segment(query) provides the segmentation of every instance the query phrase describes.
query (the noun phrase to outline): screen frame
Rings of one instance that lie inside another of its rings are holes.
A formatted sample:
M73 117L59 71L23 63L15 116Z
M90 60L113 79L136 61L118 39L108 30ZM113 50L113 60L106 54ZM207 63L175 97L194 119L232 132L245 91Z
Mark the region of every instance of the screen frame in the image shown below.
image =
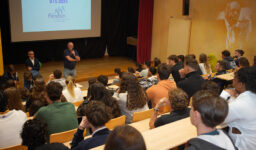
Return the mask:
M22 9L21 0L9 0L9 12L10 16L11 42L15 42L36 41L42 41L49 40L66 39L83 38L96 37L100 37L101 35L101 0L91 0L91 30L72 30L54 31L34 32L23 32L22 17Z

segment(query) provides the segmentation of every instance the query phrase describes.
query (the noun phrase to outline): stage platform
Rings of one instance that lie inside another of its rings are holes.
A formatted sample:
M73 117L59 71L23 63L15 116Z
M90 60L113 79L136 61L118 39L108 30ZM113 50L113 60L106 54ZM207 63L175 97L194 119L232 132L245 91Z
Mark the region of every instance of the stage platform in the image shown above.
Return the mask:
M122 57L114 57L106 56L102 58L88 59L81 59L81 61L77 63L76 70L77 70L77 74L76 81L77 82L87 81L89 77L96 77L102 74L105 75L109 76L113 76L114 74L114 68L122 68L120 69L126 71L128 67L135 67L135 62L132 60L128 58ZM45 78L46 81L48 81L49 75L56 69L60 69L63 73L64 67L64 62L62 61L55 61L51 62L43 63L42 67L40 71L41 75ZM23 75L26 70L26 68L24 64L19 64L15 65L17 71L19 75L20 83L21 87L23 86L24 82Z

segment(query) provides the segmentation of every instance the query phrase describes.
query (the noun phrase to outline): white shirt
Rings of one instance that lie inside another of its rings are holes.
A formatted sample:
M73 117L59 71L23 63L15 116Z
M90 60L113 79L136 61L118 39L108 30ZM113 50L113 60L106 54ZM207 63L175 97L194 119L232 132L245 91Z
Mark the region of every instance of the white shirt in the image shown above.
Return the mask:
M99 131L103 130L107 128L108 127L104 126L100 128L99 128L92 133L92 138L94 135L95 134Z
M232 139L237 147L241 150L254 150L256 147L256 94L253 93L249 91L245 91L247 92L242 93L233 101L229 103L229 110L228 115L224 122L224 124L226 124L231 128L229 134ZM238 129L241 133L242 134L233 134L232 131L232 127L234 127Z
M198 138L213 144L224 149L229 150L235 150L235 148L231 140L222 130L218 130L219 134L217 135L200 135L196 138Z
M132 121L133 113L138 112L144 111L149 109L147 103L146 103L144 107L133 110L128 110L126 105L127 99L127 92L125 93L114 93L113 97L116 98L119 103L120 108L123 116L124 114L126 117L126 123L131 123Z
M147 77L148 75L148 73L149 69L145 69L141 71L139 75L142 77Z
M27 120L27 116L26 115L23 111L19 110L12 110L5 114L1 115L0 116L0 148L10 147L11 146L20 145L22 141L20 134L21 133L24 122Z
M62 93L65 97L67 100L67 101L72 103L73 102L82 101L83 99L83 97L81 89L77 87L74 88L74 93L75 97L72 97L68 91L66 87L62 92Z
M34 59L29 58L31 59L30 60L34 66Z
M61 84L64 89L66 88L66 86L65 79L63 78L59 79L56 79L52 80L53 82L57 82ZM49 84L51 81L50 81L46 84Z
M231 96L227 91L223 90L220 95L221 99L222 97L223 99L228 101L229 102L233 101L237 98Z
M199 65L200 69L201 70L203 75L208 74L204 65L204 63L200 63ZM210 70L209 74L213 73L212 72L211 67Z

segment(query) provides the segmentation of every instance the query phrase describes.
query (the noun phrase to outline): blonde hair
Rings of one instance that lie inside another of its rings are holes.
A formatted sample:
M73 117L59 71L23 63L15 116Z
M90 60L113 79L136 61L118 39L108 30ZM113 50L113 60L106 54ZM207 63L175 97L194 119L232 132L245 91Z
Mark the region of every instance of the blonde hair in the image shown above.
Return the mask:
M72 76L68 76L66 79L67 90L68 92L71 96L72 97L74 98L75 96L74 87L75 89L75 80Z
M208 61L208 59L207 55L203 53L204 54L200 54L199 59L200 63L203 63L206 70L207 74L210 74L211 67Z

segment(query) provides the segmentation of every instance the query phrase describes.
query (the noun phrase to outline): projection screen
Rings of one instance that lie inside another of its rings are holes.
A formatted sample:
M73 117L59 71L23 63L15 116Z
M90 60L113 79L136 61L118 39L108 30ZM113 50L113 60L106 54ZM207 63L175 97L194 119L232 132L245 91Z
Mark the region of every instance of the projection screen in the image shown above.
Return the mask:
M32 41L44 40L63 39L81 38L90 37L99 37L101 32L100 30L101 26L101 0L9 0L10 19L11 31L11 42Z

